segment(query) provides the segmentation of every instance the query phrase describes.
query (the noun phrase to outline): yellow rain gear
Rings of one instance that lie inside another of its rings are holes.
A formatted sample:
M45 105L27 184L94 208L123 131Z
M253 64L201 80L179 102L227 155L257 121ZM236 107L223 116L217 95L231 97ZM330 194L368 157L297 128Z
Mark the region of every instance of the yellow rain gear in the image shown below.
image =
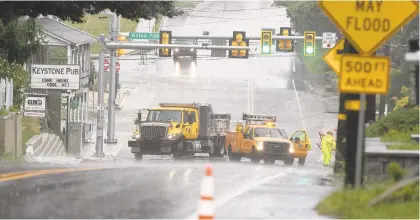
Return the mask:
M321 143L321 147L323 155L323 164L326 165L330 165L332 155L332 151L334 147L335 149L335 141L333 136L329 134L326 134L322 139Z

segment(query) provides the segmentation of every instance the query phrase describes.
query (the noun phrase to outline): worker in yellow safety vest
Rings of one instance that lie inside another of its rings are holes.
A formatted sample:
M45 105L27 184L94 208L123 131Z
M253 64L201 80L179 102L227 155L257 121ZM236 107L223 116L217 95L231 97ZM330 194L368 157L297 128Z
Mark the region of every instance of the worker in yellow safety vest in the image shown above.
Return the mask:
M323 163L324 167L326 167L330 165L332 156L332 152L333 148L335 151L335 146L336 146L332 131L328 131L327 134L323 133L320 134L322 139L321 142L321 148L323 155Z

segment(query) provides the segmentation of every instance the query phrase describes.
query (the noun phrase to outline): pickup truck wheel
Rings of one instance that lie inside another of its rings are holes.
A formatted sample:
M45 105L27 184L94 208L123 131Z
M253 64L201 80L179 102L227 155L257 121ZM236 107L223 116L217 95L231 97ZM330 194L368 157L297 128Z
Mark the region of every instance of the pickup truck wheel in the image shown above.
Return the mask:
M276 160L268 159L264 159L264 163L271 164L273 164L275 161Z
M257 158L255 155L255 149L253 149L251 153L251 154L250 158L252 163L259 163L260 162L260 158Z
M289 158L283 161L286 166L292 166L294 162L294 158Z
M142 160L143 154L141 153L135 153L134 155L136 160Z
M229 158L229 161L240 161L241 159L241 157L232 153L231 146L229 146L228 149L227 154Z
M303 166L305 164L306 158L306 157L302 158L299 158L298 163L299 165Z

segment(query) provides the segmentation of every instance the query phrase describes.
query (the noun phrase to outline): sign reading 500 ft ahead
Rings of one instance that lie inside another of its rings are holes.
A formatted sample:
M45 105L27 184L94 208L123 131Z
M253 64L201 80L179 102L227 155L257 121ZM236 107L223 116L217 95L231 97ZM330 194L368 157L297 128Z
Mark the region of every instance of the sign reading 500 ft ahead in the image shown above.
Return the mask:
M31 88L38 89L44 89L67 90L78 90L80 87L80 65L53 65L35 64L31 64Z

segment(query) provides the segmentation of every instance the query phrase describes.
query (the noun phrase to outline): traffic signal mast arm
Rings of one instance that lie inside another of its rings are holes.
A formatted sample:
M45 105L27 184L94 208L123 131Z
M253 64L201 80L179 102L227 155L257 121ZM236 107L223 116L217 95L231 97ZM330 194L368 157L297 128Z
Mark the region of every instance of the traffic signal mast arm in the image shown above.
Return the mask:
M172 49L179 48L195 49L210 50L250 50L250 47L242 46L209 46L205 45L201 46L197 45L188 45L166 44L146 44L139 42L107 42L106 45L107 49L136 49L163 48L168 48Z
M218 40L216 39L227 40L232 39L232 36L221 36L199 35L193 36L195 35L191 36L172 36L172 39L176 39L176 40L181 39L194 40L199 39L203 39ZM275 36L273 34L272 39L275 40L303 40L304 38L304 36L279 36L281 35ZM248 37L247 35L246 39L253 40L260 40L261 38L260 36L256 36ZM322 40L322 36L318 36L314 38L317 40ZM120 33L120 35L124 36L128 36L128 32L124 33Z

